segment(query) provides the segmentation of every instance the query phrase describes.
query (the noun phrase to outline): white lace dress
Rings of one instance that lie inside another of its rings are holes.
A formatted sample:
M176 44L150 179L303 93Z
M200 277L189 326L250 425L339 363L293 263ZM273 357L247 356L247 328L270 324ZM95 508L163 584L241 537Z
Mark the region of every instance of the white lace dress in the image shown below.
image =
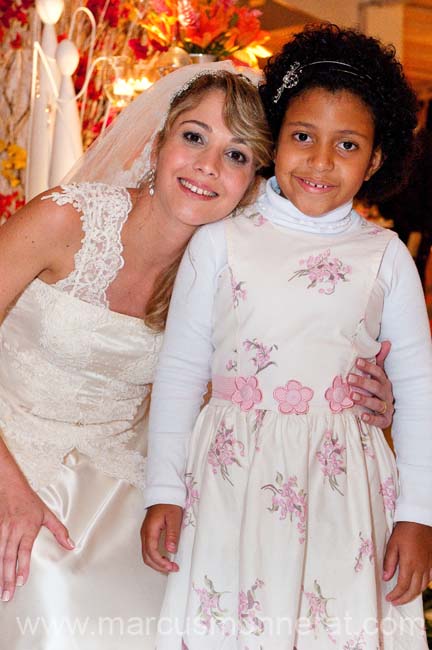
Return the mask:
M123 265L121 231L132 205L127 190L99 184L84 183L67 186L47 198L61 205L72 203L81 215L84 235L73 273L53 286L36 279L25 289L11 309L0 327L0 433L29 481L51 510L65 523L77 548L73 551L62 550L48 530L42 527L33 549L30 578L11 603L0 603L1 645L9 650L145 650L153 648L153 636L166 578L145 567L141 558L139 531L144 513L143 497L145 453L144 404L153 376L162 338L147 327L142 320L110 311L105 292Z

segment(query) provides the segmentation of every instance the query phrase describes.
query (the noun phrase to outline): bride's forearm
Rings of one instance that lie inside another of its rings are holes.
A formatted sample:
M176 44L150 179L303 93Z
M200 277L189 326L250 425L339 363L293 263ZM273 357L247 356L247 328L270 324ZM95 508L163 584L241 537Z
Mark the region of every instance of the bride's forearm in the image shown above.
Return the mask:
M9 485L13 483L28 484L24 475L1 436L1 431L0 433L0 487Z

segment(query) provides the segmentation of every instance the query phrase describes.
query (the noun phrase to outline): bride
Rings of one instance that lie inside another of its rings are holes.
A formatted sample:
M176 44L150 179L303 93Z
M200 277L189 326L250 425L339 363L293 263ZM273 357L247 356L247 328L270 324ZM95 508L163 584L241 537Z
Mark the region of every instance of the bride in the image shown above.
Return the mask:
M76 650L150 650L166 578L142 564L139 531L144 513L143 501L145 444L144 425L146 403L160 347L172 285L181 255L197 226L219 220L252 197L258 170L269 165L271 154L270 136L256 89L257 75L225 63L183 68L162 79L124 111L105 135L91 148L70 178L73 182L40 195L15 215L0 231L0 445L0 620L4 647L10 650ZM391 404L390 386L381 370L367 367L377 378L358 381ZM379 412L379 399L363 395L362 403Z

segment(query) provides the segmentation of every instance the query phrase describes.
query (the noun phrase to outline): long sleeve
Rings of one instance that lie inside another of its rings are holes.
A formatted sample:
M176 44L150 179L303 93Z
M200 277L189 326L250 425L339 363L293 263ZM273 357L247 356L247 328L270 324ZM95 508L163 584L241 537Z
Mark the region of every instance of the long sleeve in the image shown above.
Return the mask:
M409 521L432 525L432 351L430 333L423 292L417 270L409 252L399 240L395 239L389 246L384 257L380 277L386 289L380 339L390 339L392 346L391 352L386 363L386 371L393 384L396 408L392 430L400 481L400 495L397 502L395 521Z
M191 241L181 263L174 287L164 339L152 392L149 428L148 464L145 501L146 507L158 503L167 503L183 506L185 498L184 472L189 436L199 412L210 378L210 371L213 348L211 340L212 328L213 303L218 277L226 262L226 247L223 222L200 228Z

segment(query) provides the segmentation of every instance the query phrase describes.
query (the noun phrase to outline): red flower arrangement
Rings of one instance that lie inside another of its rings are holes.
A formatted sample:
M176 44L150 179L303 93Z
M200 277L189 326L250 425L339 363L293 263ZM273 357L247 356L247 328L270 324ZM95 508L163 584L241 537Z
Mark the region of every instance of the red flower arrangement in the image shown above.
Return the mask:
M31 0L0 0L0 42L4 44L7 42L13 49L20 49L22 45L22 39L20 35L16 30L28 24L28 10L33 7L34 2Z
M188 53L202 53L211 54L218 58L234 57L252 65L257 63L256 56L267 57L270 53L262 46L269 38L268 32L261 30L260 21L261 12L235 0L151 0L150 8L141 23L148 35L162 47L168 48L176 39Z

